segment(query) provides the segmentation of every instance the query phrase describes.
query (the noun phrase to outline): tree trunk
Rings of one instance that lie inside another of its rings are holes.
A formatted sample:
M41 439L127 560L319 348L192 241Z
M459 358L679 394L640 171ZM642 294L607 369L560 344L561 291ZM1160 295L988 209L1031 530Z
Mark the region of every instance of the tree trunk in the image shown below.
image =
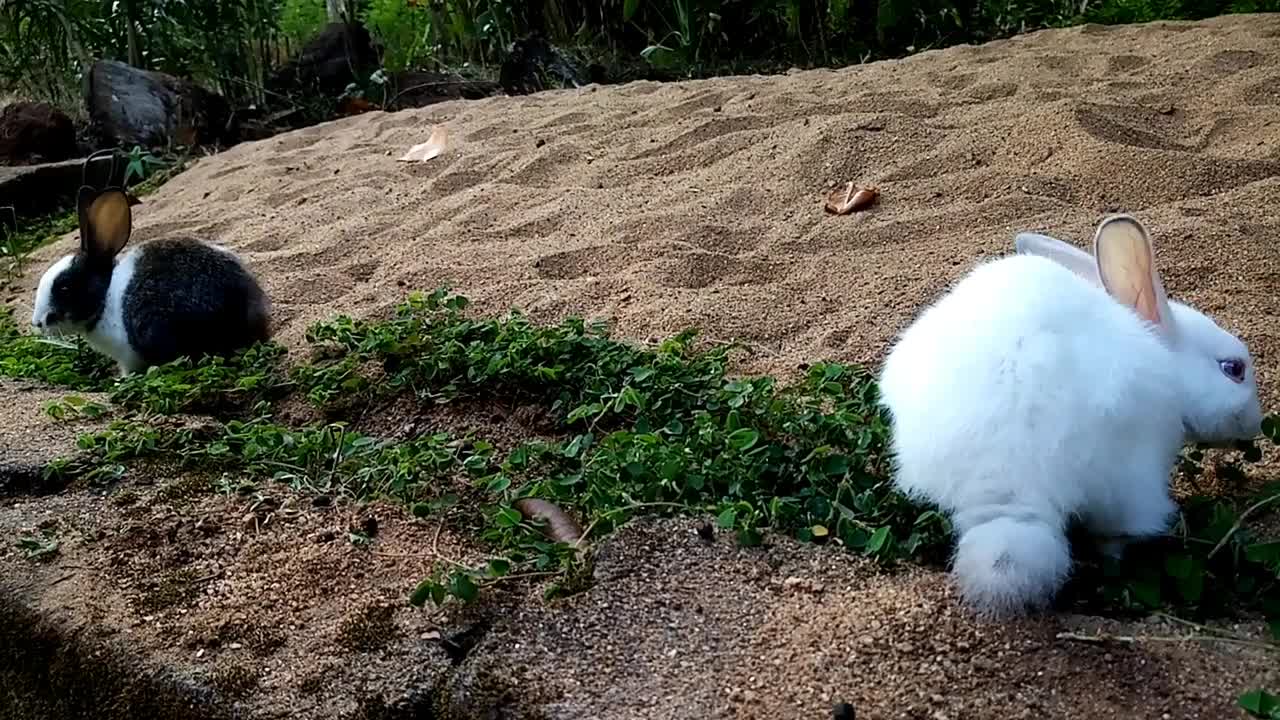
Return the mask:
M122 3L125 15L128 63L134 67L143 68L143 62L137 29L137 6L135 0L129 0Z
M344 21L344 4L343 0L326 0L326 6L328 21L331 23Z

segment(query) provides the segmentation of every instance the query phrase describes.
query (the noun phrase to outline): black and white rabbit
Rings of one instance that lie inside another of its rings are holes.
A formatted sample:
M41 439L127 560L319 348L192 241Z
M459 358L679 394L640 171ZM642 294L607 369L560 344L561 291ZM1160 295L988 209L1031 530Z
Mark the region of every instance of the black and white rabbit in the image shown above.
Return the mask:
M125 193L116 187L98 192L84 186L78 196L80 250L55 262L42 276L36 291L32 323L41 334L70 334L83 336L90 346L118 362L122 374L129 374L185 356L193 359L212 354L229 354L270 337L270 303L257 281L231 251L190 238L165 238L144 243L121 253L132 232L131 206Z
M1186 440L1218 443L1257 436L1262 419L1253 361L1245 344L1202 312L1166 297L1146 229L1132 216L1106 217L1095 230L1093 254L1049 236L1019 233L1016 254L979 265L924 312L901 334L885 361L880 378L881 399L891 412L897 486L910 495L936 503L951 516L958 538L952 569L964 599L983 614L1001 616L1047 605L1068 576L1072 565L1066 531L1071 520L1081 520L1105 551L1118 556L1128 541L1164 533L1178 511L1170 492L1170 473Z

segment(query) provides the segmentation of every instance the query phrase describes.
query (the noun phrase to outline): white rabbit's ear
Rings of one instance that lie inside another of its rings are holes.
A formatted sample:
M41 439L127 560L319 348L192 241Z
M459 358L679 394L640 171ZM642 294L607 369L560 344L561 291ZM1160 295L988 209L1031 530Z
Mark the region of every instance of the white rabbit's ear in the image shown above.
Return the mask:
M1071 244L1055 238L1037 233L1025 232L1015 235L1015 249L1018 254L1036 255L1052 260L1098 286L1102 288L1102 282L1097 269L1097 265L1093 256Z
M1155 325L1168 335L1173 332L1173 321L1166 296L1155 263L1153 250L1146 230L1136 218L1128 215L1113 215L1104 219L1096 230L1094 242L1099 274L1108 293L1119 302L1134 309L1142 318Z
M110 189L97 194L87 187L81 189L78 198L78 211L82 250L93 257L111 258L118 254L128 241L131 234L131 211L126 194L118 189Z

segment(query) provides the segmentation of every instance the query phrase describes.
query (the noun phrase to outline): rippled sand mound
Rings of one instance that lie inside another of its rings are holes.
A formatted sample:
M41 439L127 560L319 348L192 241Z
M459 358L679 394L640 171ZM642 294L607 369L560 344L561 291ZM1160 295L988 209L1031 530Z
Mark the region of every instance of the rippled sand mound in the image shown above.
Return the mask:
M202 161L134 210L139 241L178 231L207 235L244 253L277 301L283 340L297 345L306 324L335 312L366 314L384 310L410 291L448 283L494 312L516 305L544 320L572 314L612 319L621 335L641 340L695 326L714 339L745 339L757 346L751 369L788 373L797 363L823 358L874 363L913 313L980 258L1009 251L1017 230L1039 230L1084 243L1101 214L1118 209L1138 213L1155 234L1170 292L1199 305L1245 336L1260 357L1265 386L1273 369L1280 266L1280 16L1256 15L1210 21L1048 31L985 45L924 53L905 60L771 77L738 77L674 84L643 83L440 105L416 111L368 114L244 145ZM870 212L837 218L821 210L827 189L850 180L877 184L884 195ZM439 124L447 126L453 143L445 155L417 165L396 160ZM71 236L39 257L42 262L71 246Z

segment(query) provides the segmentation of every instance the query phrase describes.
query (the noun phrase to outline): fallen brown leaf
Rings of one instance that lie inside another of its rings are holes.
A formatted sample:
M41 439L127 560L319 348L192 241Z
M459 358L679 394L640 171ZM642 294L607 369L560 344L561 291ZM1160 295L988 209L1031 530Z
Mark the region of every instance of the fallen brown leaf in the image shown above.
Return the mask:
M546 536L555 542L561 542L571 544L577 541L582 535L582 529L574 519L554 504L545 500L534 498L524 498L514 503L514 507L527 519L540 520L545 523L543 531Z
M860 186L851 181L844 187L835 189L829 194L825 206L826 211L839 215L843 215L863 210L871 206L879 196L879 192L877 188L870 186Z
M400 161L420 161L425 162L434 158L445 152L448 142L448 133L445 126L436 126L426 142L413 146L405 155L399 158Z

